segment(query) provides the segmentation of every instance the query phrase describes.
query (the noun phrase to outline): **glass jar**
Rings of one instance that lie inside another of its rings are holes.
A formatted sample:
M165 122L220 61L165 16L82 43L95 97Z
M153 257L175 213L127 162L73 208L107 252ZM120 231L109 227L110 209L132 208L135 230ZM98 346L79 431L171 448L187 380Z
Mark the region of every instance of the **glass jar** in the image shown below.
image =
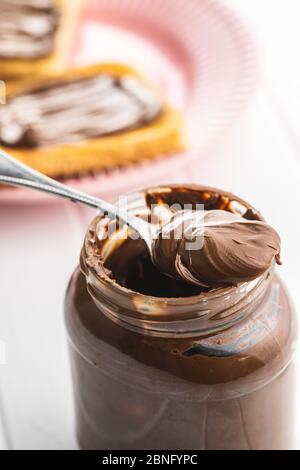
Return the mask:
M103 215L91 222L81 256L81 267L76 269L72 277L66 294L65 315L68 334L74 387L78 438L81 449L154 449L175 450L214 449L286 449L293 447L294 371L291 361L296 341L296 318L285 288L277 275L271 270L253 281L230 287L176 297L164 296L164 280L158 282L162 295L149 295L146 284L135 291L121 283L120 266L131 269L137 259L145 255L145 247L141 241L129 241L137 247L134 260L129 246L125 246L111 261L113 241L100 240L95 253L95 236L99 237L99 225L109 223ZM219 208L235 211L248 218L261 217L250 205L229 193L204 187L186 187L182 193L174 186L171 191L180 192L179 196L168 196L170 188L159 188L159 200L183 203L196 201L204 204L206 209ZM130 196L130 211L141 216L149 213L149 202L157 188Z

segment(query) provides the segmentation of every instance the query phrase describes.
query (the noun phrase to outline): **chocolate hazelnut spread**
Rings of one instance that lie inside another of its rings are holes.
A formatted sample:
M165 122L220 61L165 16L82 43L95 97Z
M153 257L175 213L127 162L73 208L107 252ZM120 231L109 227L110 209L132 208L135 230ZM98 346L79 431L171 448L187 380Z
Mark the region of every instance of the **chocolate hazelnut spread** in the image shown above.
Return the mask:
M157 267L164 273L196 285L209 288L227 285L235 285L243 281L249 281L258 277L271 268L274 258L280 265L280 239L277 233L263 221L249 220L240 215L220 210L212 210L210 211L178 211L162 228L153 248L153 259Z
M65 315L70 345L76 408L78 440L82 449L287 449L293 446L293 386L294 374L291 362L296 338L296 318L284 286L269 264L267 270L254 279L220 287L199 286L166 276L153 265L143 240L102 238L103 227L110 223L104 215L100 215L90 225L81 255L81 269L76 270L68 287L65 306ZM131 212L146 218L151 211L151 204L163 203L176 204L181 208L186 203L203 204L206 211L228 211L248 220L264 221L261 215L247 203L233 195L219 190L197 186L152 188L131 197Z
M0 58L5 59L39 59L47 56L52 53L54 47L55 33L57 29L59 21L59 14L54 0L0 0Z
M6 106L0 109L0 141L3 145L21 148L40 147L77 142L137 128L154 120L162 112L162 106L155 94L133 77L126 76L119 78L104 74L79 79L55 81L45 86L33 88L24 93L8 99Z

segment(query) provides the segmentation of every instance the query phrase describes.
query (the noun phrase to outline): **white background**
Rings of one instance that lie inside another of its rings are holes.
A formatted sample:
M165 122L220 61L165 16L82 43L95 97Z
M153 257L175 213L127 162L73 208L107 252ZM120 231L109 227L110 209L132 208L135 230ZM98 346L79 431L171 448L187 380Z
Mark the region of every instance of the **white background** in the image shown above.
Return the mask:
M76 449L74 434L72 398L62 310L62 302L67 281L76 264L85 229L93 212L65 203L46 207L22 207L0 206L0 340L6 342L6 365L0 365L0 448L32 449ZM202 169L197 174L193 171L181 178L225 188L237 193L257 206L265 215L269 222L277 228L283 239L283 265L280 272L291 292L296 306L300 312L299 271L300 260L299 251L300 229L299 217L300 207L300 29L300 0L226 0L243 16L254 31L261 56L262 78L257 94L237 127L223 148L203 159ZM300 432L296 446L300 449ZM299 367L300 377L300 360L296 357Z

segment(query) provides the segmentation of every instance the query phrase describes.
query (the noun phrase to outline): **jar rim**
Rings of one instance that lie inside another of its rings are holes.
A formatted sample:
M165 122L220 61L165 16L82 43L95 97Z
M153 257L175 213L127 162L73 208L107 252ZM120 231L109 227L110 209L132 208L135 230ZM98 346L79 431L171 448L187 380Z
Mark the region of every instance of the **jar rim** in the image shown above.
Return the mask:
M99 269L96 269L93 265L89 265L88 256L83 249L82 253L80 267L84 275L87 276L89 271L101 282L103 282L113 290L124 295L124 297L132 297L133 294L137 298L164 303L168 302L169 304L180 305L184 305L189 301L199 301L203 299L208 300L206 301L212 300L229 295L234 291L241 290L251 284L255 283L259 284L262 279L266 277L266 273L249 281L244 281L237 284L211 289L209 291L189 296L173 297L168 296L164 297L159 297L139 292L123 286L121 285L112 278L111 279L104 268L100 275Z
M105 215L101 214L93 220L89 227L81 255L81 269L87 280L87 288L98 308L115 322L135 331L155 336L171 336L180 334L185 337L205 334L213 329L219 331L235 323L253 311L262 300L270 284L272 268L262 275L250 281L242 282L234 286L226 286L209 290L195 295L183 297L158 297L135 291L121 285L112 278L105 265L105 260L101 254L95 255L95 247L97 232L97 224ZM199 192L199 198L209 196L208 204L216 204L223 203L223 195L226 205L224 210L230 210L248 218L255 218L259 220L264 220L261 214L251 205L231 193L205 186L191 185L170 185L149 188L143 191L129 194L134 214L148 212L151 206L145 202L149 192L152 199L156 191L160 191L159 195L168 196L163 191L170 193L170 189L183 190L182 198L185 191Z
M141 293L120 285L107 275L107 271L102 268L100 275L102 281L107 281L107 285L111 285L111 288L126 295L130 296L134 295L144 299L166 302L177 305L186 303L187 299L195 300L200 300L204 297L208 299L213 299L228 295L233 291L245 287L256 280L259 282L263 275L250 281L243 281L235 285L232 285L210 289L209 291L185 297L158 297L151 295ZM230 192L213 187L204 185L190 184L172 184L168 185L157 185L125 195L133 198L144 192L150 193L157 191L162 192L163 190L174 189L187 190L212 193L224 196L232 201L235 201L245 208L245 213L249 210L254 211L257 220L263 221L265 220L261 213L254 208L251 204L241 198ZM81 265L83 273L86 274L86 268L84 260L89 259L88 238L86 236L81 256ZM98 222L100 220L98 215L91 223L89 227L95 230ZM95 276L99 276L98 268L97 269L91 265L90 268Z

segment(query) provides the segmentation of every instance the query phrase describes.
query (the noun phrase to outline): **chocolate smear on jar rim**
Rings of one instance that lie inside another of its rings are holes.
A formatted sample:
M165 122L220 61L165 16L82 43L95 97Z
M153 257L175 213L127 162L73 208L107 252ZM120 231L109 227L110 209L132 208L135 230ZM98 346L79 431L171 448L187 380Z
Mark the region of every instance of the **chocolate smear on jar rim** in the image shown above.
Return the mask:
M138 212L144 216L146 211L150 217L151 206L159 204L178 205L183 208L185 204L203 204L205 211L201 215L209 221L207 237L203 237L204 243L202 250L196 251L196 259L184 256L186 251L180 251L182 247L177 245L178 240L164 240L154 248L155 256L160 256L155 267L142 240L133 240L129 238L115 245L111 240L98 240L96 234L93 244L87 244L88 256L94 267L98 265L103 276L103 266L107 269L106 273L112 282L127 290L150 296L171 298L193 296L220 288L224 288L255 279L271 269L274 261L280 263L280 239L276 232L266 223L260 213L243 200L231 194L217 189L200 186L186 186L168 186L146 190L144 194L144 203L140 205ZM180 273L176 261L177 250L181 258ZM180 216L180 210L171 215L175 219ZM217 242L218 250L214 249ZM163 242L168 244L163 248ZM192 259L192 266L188 265Z

